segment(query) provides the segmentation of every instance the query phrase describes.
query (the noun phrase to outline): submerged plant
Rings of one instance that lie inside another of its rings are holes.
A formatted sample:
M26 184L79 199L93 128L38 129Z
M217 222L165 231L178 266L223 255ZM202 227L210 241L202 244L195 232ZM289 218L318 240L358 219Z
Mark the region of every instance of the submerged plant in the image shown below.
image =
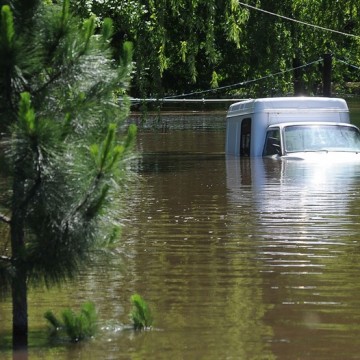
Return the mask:
M131 296L131 300L133 307L130 315L132 320L134 329L136 330L140 330L150 328L152 324L153 320L149 306L141 296L137 294L135 294Z
M82 306L78 314L70 309L66 309L62 312L61 316L62 320L59 320L51 311L47 311L44 316L51 326L51 331L52 335L61 337L65 335L73 342L76 342L87 339L91 337L96 333L97 327L97 313L94 304L90 302L85 302Z

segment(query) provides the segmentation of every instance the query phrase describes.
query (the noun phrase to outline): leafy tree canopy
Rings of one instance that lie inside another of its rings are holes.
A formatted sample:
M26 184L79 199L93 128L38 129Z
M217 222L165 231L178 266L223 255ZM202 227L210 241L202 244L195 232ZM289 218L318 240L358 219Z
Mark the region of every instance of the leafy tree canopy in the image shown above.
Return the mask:
M314 28L305 24L312 24L352 35L360 35L360 28L358 19L359 5L357 1L349 0L338 2L327 0L278 0L272 1L256 0L177 0L99 1L78 0L73 2L73 8L84 16L94 14L100 23L103 18L112 14L115 20L115 41L122 41L128 39L134 42L134 59L136 63L136 70L131 92L135 96L168 96L230 85L254 79L264 79L218 92L214 91L213 96L221 96L234 94L252 96L290 93L294 91L294 73L286 70L313 62L319 59L327 52L331 52L334 56L348 60L353 65L359 65L359 38ZM317 63L299 71L304 92L310 94L318 91L321 83L321 64ZM350 80L358 82L358 75L347 66L335 63L334 70L334 80L340 85ZM285 72L281 75L269 76L280 72ZM254 7L268 12L257 11Z

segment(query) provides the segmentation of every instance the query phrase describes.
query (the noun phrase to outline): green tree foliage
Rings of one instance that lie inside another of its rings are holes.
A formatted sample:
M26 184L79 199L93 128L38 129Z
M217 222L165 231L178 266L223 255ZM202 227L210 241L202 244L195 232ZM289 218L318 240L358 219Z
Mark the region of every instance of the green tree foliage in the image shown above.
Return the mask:
M0 39L0 83L1 175L0 222L10 230L0 233L9 235L9 239L1 238L0 271L1 289L11 288L13 303L13 335L14 345L25 345L28 330L27 315L27 288L29 284L43 282L47 285L60 282L66 278L74 276L86 262L90 261L93 250L105 244L117 223L121 189L126 170L123 162L131 153L130 149L136 133L136 127L122 128L128 112L128 105L124 96L129 81L132 46L128 43L124 44L121 58L115 61L111 46L112 22L106 18L97 33L94 16L82 21L72 16L69 10L69 0L65 0L60 5L46 4L42 1L15 2L1 7Z
M308 26L303 23L313 24L353 35L360 35L359 12L359 3L353 0L338 1L324 0L275 0L271 1L259 0L167 0L92 1L78 0L72 3L75 10L84 16L95 15L99 23L108 15L113 13L115 20L115 42L129 39L134 42L134 58L136 66L132 95L146 97L155 96L159 97L192 92L240 83L244 84L227 90L228 95L247 96L258 96L294 93L294 82L299 82L297 91L309 94L321 91L322 70L319 62L304 69L300 68L296 73L287 70L319 60L326 52L330 52L335 56L347 60L354 65L359 65L359 38L344 35ZM357 72L342 64L335 64L333 73L336 84L360 80ZM252 6L280 16L275 16L244 6L243 4ZM225 96L226 92L214 92L212 96ZM247 82L254 79L264 79L256 82ZM282 72L282 75L270 76ZM298 20L291 21L285 18Z
M240 49L240 40L241 28L248 16L248 12L241 10L236 0L182 0L170 1L160 0L126 1L112 0L107 2L78 0L73 2L73 9L86 16L94 14L100 22L105 17L114 13L116 33L115 40L129 39L134 42L134 58L136 65L133 94L139 96L153 96L175 92L188 91L196 87L203 86L208 87L212 80L213 73L218 67L222 58L218 38Z

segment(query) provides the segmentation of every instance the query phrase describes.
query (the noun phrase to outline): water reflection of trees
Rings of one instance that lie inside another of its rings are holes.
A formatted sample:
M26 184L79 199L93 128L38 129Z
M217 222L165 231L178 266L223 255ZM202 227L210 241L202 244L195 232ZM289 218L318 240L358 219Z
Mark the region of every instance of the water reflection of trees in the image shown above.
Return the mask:
M239 358L273 358L264 339L271 337L271 329L263 324L263 317L267 310L263 302L261 278L250 238L228 228L229 219L236 215L232 209L228 210L224 156L209 156L205 159L185 153L177 157L178 164L169 171L161 172L155 171L142 173L148 185L142 194L143 198L138 209L134 209L136 216L136 226L126 230L125 238L132 239L131 248L136 251L133 258L129 263L129 279L136 290L142 292L156 304L155 315L157 327L171 332L161 340L165 348L171 345L173 354L184 354L184 349L188 349L189 357L216 358L234 357ZM169 161L169 167L174 159L171 153L162 157L163 162ZM245 213L238 226L245 226L249 219ZM148 350L154 346L154 342L148 342Z

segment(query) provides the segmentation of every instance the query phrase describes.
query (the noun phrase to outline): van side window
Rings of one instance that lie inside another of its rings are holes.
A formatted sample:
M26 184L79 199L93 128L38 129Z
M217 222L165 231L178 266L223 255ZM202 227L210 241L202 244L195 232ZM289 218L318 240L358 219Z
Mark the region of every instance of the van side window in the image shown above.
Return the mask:
M240 156L250 156L251 133L251 120L250 118L242 119L241 128L240 150Z
M267 131L264 148L263 151L263 156L275 155L276 154L281 155L280 134L280 130L278 129L272 129Z

